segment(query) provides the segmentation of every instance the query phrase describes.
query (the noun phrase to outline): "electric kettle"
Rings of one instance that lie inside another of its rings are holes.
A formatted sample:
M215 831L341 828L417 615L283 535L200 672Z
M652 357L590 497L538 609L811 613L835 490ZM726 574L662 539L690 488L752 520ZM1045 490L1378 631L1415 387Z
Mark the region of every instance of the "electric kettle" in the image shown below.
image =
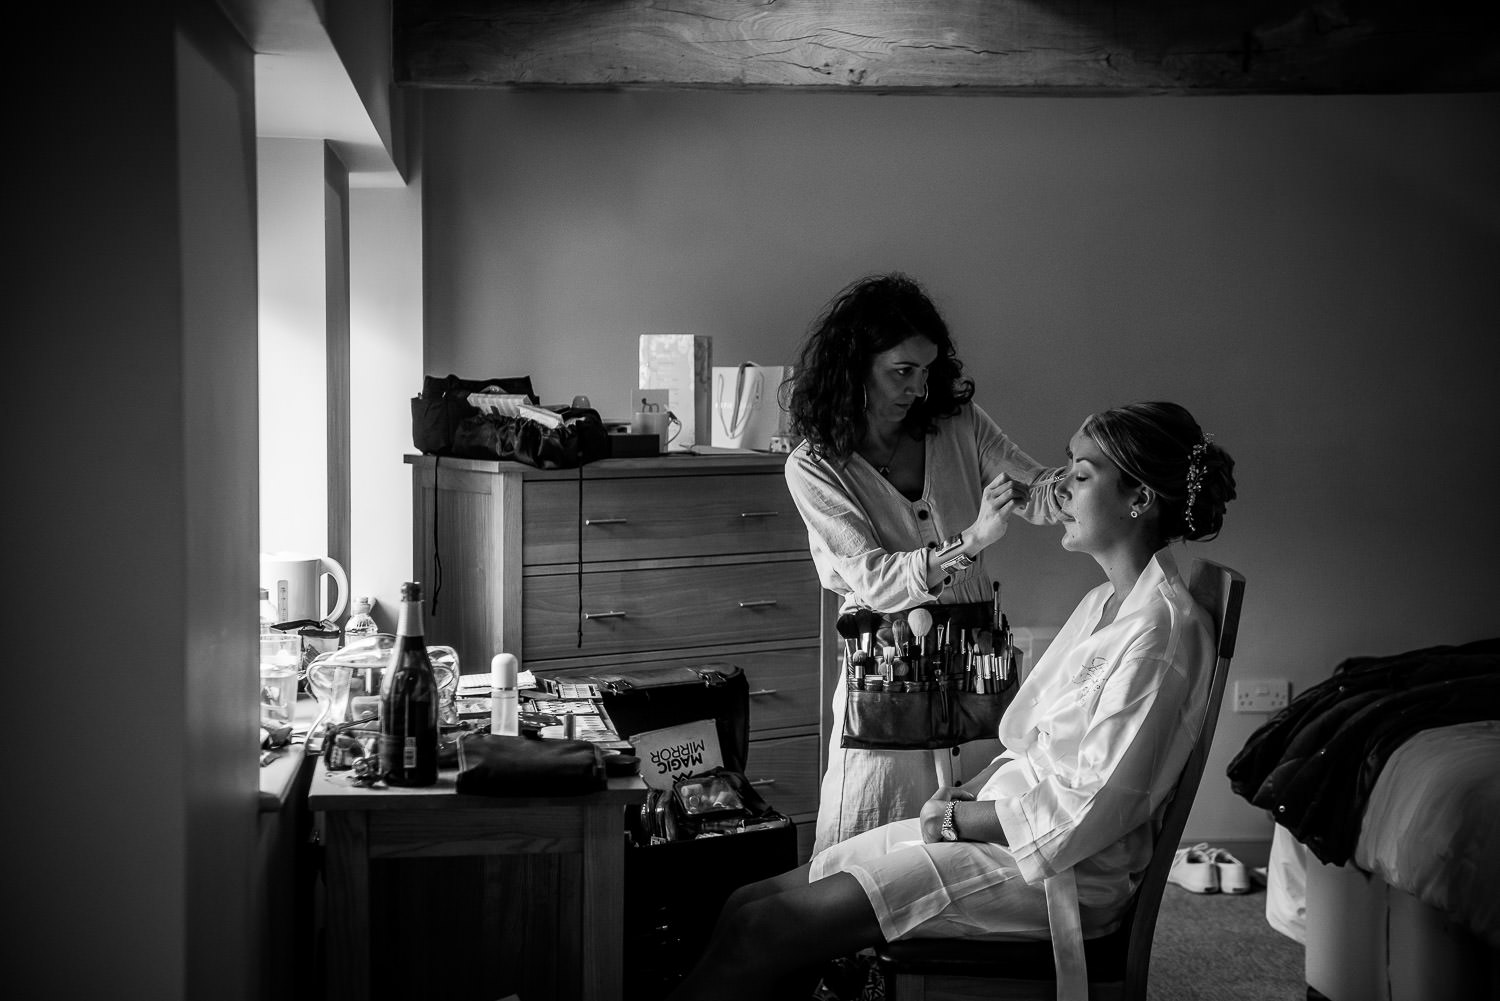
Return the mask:
M350 589L345 569L331 557L286 552L260 553L260 586L265 588L277 623L338 621L346 608ZM324 605L323 583L330 580L329 599L336 593L331 609Z

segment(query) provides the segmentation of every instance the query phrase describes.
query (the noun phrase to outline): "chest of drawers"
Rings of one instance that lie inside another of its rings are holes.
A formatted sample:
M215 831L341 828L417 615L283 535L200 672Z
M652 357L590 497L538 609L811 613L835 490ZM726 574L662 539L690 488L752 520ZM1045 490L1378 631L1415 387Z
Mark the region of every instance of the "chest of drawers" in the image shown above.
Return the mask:
M768 802L797 821L805 859L811 841L818 796L822 595L808 551L806 533L785 486L780 455L691 456L607 460L570 470L538 470L518 463L407 456L413 475L413 566L429 597L425 628L431 641L455 647L464 673L486 673L493 653L512 652L539 677L556 671L682 665L721 660L739 665L749 680L751 741L746 773Z

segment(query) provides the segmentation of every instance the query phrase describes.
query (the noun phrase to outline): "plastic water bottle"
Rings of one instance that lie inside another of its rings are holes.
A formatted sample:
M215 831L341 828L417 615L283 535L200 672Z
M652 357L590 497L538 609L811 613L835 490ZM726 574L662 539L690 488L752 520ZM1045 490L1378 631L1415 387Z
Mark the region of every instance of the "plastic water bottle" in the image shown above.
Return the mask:
M276 621L275 610L270 601L267 588L261 587L259 591L259 631L262 636L275 631L274 626Z
M361 639L376 635L379 631L378 626L371 614L372 601L367 597L360 597L354 602L352 614L344 628L344 645L347 646Z

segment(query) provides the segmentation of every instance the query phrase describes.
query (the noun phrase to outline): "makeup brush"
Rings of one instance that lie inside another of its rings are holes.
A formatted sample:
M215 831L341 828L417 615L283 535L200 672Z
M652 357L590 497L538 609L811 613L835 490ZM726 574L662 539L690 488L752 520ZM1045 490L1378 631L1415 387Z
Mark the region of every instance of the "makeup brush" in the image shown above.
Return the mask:
M879 614L870 609L862 608L856 612L860 642L860 647L866 654L873 654L873 647L874 635L880 621Z
M1007 617L1002 612L1000 621L1001 637L1001 678L1008 680L1013 666L1013 659L1014 651L1013 640Z
M975 676L975 691L983 693L987 690L988 682L990 678L994 647L992 633L985 628L977 631L973 649L978 669L973 672Z
M931 613L925 609L920 607L912 610L908 615L907 623L917 641L916 672L919 680L922 673L922 659L925 654L925 637L931 629L933 622Z
M843 612L836 619L836 630L841 638L845 640L845 651L846 659L851 659L855 649L854 642L859 636L859 629L857 616L856 612Z
M924 641L925 637L932 629L933 621L932 615L927 609L918 607L912 610L908 615L907 624L918 642L919 652L924 652L925 645Z
M857 637L859 632L857 617L857 612L843 612L836 619L836 629L840 636L846 639L853 639Z

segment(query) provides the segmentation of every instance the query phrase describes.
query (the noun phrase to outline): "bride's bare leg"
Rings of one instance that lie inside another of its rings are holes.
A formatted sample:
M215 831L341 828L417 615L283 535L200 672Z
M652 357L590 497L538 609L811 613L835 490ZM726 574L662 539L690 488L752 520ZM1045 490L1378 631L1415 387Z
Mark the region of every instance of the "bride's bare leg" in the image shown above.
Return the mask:
M752 901L808 885L810 865L804 864L797 868L781 874L739 887L727 898L716 919L709 941L705 947L705 956L720 947L719 939L726 935L726 930L733 922L727 921L725 917Z
M849 954L884 941L873 909L858 882L846 873L838 873L811 884L806 882L805 868L737 890L725 907L702 960L669 998L673 1001L733 1001L784 997L781 985L786 979L833 957Z

